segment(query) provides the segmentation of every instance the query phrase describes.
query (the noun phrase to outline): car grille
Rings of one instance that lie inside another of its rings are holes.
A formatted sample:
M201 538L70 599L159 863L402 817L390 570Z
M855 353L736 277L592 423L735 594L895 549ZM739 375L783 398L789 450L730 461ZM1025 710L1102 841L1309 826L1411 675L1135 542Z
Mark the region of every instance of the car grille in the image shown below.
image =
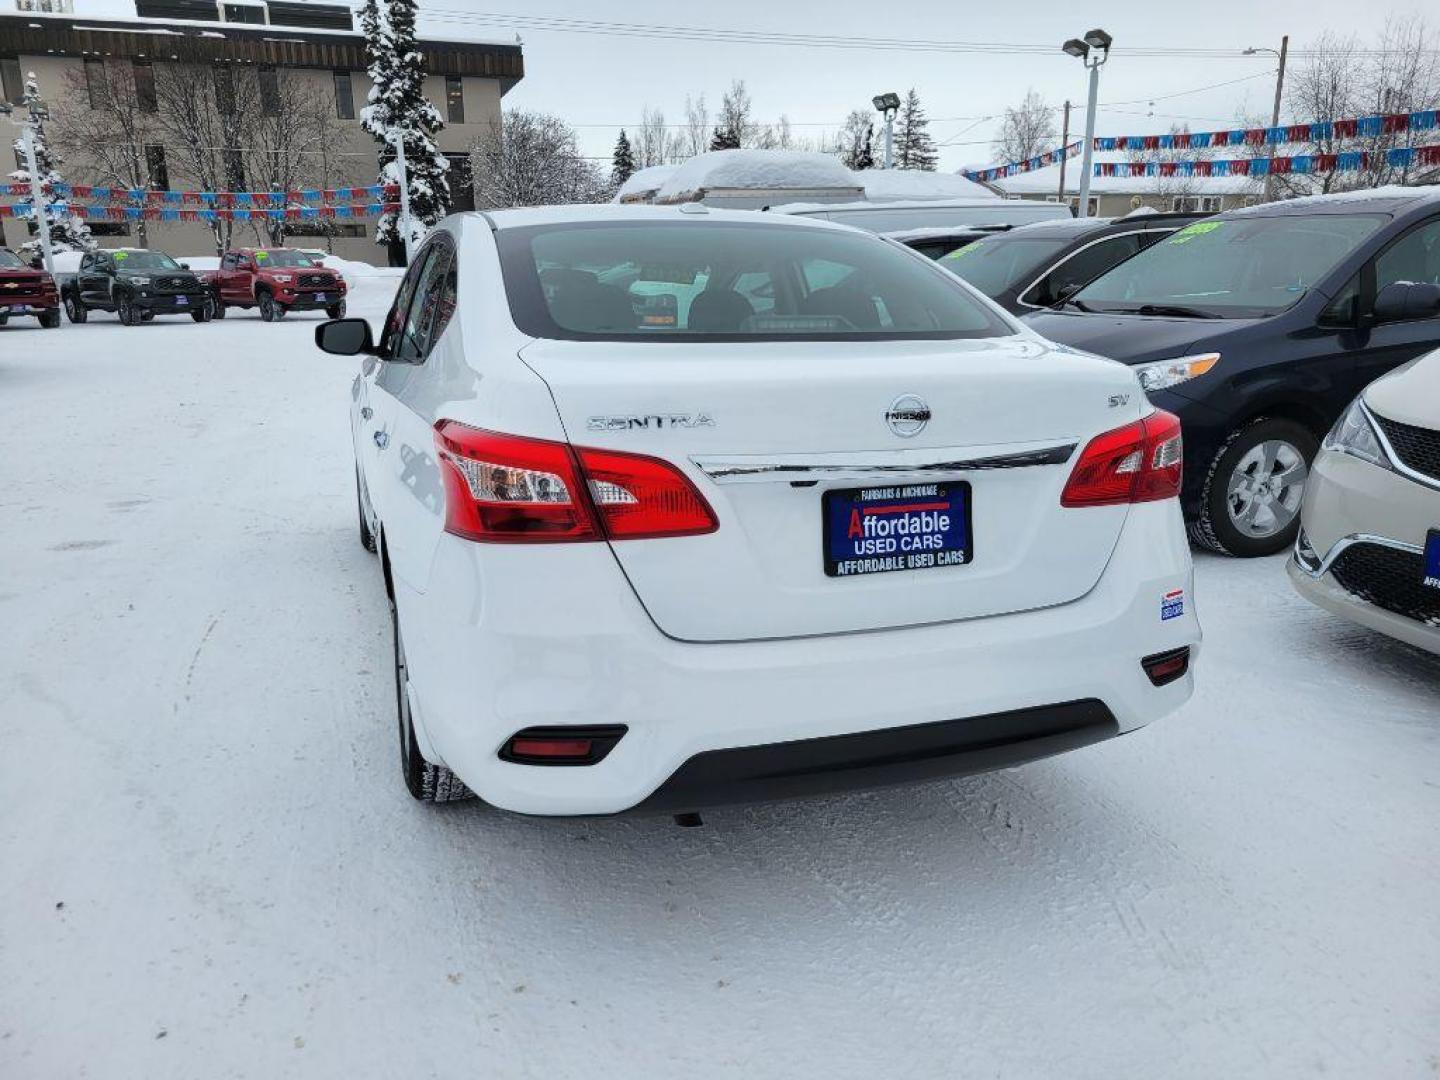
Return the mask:
M323 274L310 274L306 275L301 275L299 279L299 284L308 287L327 287L334 284L334 280L331 276Z
M1440 480L1440 431L1400 423L1376 415L1375 417L1400 461L1409 468L1430 477Z
M157 287L163 290L174 292L186 292L194 290L197 286L189 279L184 277L173 276L157 278Z
M8 299L18 297L34 297L40 294L40 282L33 278L0 278L0 299Z
M1422 584L1424 564L1422 555L1398 550L1381 545L1361 542L1350 546L1336 559L1331 569L1332 576L1345 590L1361 600L1410 619L1440 628L1440 590Z

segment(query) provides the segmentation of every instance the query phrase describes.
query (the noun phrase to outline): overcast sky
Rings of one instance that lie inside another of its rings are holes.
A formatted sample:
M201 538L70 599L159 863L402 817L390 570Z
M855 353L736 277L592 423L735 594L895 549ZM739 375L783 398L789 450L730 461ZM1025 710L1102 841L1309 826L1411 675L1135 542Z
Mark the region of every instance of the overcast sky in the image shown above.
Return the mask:
M998 123L993 118L1033 87L1056 106L1067 97L1078 105L1073 122L1083 132L1086 74L1079 61L1060 53L1059 43L1099 24L1116 38L1111 58L1102 70L1097 134L1161 133L1178 122L1200 131L1231 125L1239 114L1269 114L1274 90L1274 57L1240 55L1247 46L1278 48L1283 33L1299 48L1326 28L1371 38L1388 15L1416 11L1415 4L1321 0L1258 3L1253 0L1216 0L1186 7L1146 0L1125 0L1087 7L1052 2L964 4L931 0L886 4L833 0L824 5L735 0L716 5L604 4L579 0L535 0L534 4L500 0L421 0L421 33L431 37L523 38L527 77L506 97L506 105L553 112L577 127L585 154L608 157L620 125L633 131L646 104L663 109L669 122L680 123L687 91L715 106L732 78L745 79L759 121L788 116L798 136L834 132L848 112L881 91L916 89L931 119L943 169L991 163L990 140ZM1053 53L993 55L694 41L640 35L620 36L543 30L487 18L495 13L787 34L1052 45ZM1234 55L1204 59L1127 55L1127 47L1183 46L1224 50ZM134 13L129 0L76 0L77 11L92 15Z

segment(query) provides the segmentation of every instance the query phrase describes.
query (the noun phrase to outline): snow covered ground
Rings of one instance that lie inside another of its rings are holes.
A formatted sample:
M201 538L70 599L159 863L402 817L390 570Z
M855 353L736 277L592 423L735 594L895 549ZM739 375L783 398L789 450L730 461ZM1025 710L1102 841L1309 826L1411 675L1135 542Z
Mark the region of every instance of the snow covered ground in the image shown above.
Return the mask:
M1197 594L1208 637L1195 700L1181 713L1131 737L998 775L800 803L714 812L697 831L659 819L551 821L510 817L473 804L429 809L410 802L397 774L387 616L376 562L355 543L346 399L354 364L312 348L313 314L270 325L242 311L210 326L172 319L125 329L108 316L53 332L17 320L0 333L0 552L0 1078L563 1077L1426 1077L1440 1061L1439 663L1314 610L1291 593L1280 561L1199 560ZM394 278L358 280L351 310L378 318Z

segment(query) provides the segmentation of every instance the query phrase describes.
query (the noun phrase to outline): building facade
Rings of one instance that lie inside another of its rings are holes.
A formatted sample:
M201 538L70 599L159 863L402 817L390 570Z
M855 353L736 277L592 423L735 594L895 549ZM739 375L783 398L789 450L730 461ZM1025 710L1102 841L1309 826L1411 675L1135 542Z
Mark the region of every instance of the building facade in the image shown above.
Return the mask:
M135 102L133 131L126 122L101 137L110 153L65 145L64 178L72 184L128 188L142 185L156 190L200 190L188 166L197 154L162 123L167 63L203 73L216 102L244 102L211 110L257 110L276 119L271 128L284 136L283 108L300 101L316 130L325 133L315 149L285 149L301 171L287 187L332 188L375 184L378 168L377 145L358 120L370 92L363 37L353 27L349 7L278 0L139 0L136 19L93 19L28 11L0 12L0 92L13 104L22 101L24 81L32 71L52 112L51 141L72 117L72 129L91 130L109 114L77 111L103 108L121 86ZM451 164L451 209L474 208L468 151L499 120L503 95L524 76L520 45L424 39L419 42L426 66L425 94L447 121L436 140ZM374 220L287 223L290 244L330 250L344 258L384 264L387 252L373 242ZM178 257L216 255L216 236L206 223L145 221L143 240ZM107 247L136 246L141 238L139 222L93 223L98 242ZM227 142L222 151L229 174L246 173L246 162L282 153L262 147L235 147ZM235 222L235 244L266 244L262 221ZM30 236L25 220L0 219L5 246L18 246ZM13 130L0 117L0 136L8 148ZM10 171L9 154L0 150L0 177ZM116 175L116 157L129 161L128 176ZM247 173L247 190L268 190Z
M1172 177L1092 176L1089 190L1090 216L1120 217L1142 206L1161 211L1218 212L1258 202L1263 191L1263 181L1246 176L1204 177ZM1057 163L1014 176L995 180L990 186L1006 197L1067 203L1078 210L1082 160L1078 155L1065 163L1063 195L1060 188L1061 166ZM1129 158L1120 152L1095 152L1094 163L1128 163Z

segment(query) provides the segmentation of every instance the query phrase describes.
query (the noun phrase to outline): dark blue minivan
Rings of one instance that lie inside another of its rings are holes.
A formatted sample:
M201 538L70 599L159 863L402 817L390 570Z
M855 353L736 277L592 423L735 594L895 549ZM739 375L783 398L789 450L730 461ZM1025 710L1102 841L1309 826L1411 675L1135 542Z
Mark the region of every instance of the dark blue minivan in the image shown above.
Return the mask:
M1049 310L1028 314L1023 320L1046 338L1133 365L1153 403L1180 416L1185 436L1185 474L1181 500L1194 541L1213 550L1240 556L1272 554L1294 542L1308 467L1326 433L1365 384L1400 364L1440 345L1440 188L1394 188L1316 196L1231 211L1189 225L1099 277Z

